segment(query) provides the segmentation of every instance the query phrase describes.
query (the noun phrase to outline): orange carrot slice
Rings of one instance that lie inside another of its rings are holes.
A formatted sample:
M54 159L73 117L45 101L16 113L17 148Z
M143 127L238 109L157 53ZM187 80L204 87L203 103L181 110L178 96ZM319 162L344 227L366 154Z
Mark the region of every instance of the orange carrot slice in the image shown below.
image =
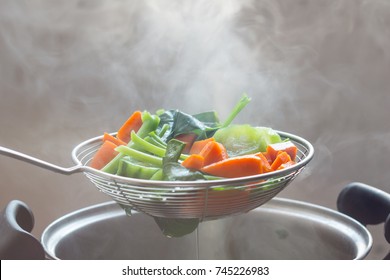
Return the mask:
M229 178L249 176L253 175L260 174L262 169L262 160L258 156L252 155L245 155L243 156L233 157L222 160L209 165L204 166L201 170L206 173L211 175Z
M295 164L297 163L294 161L289 161L285 163L284 163L279 166L277 170L281 170L294 165Z
M291 161L291 158L288 153L284 151L280 151L277 155L271 166L272 171L273 170L277 170L282 164L288 163L287 162Z
M189 153L192 154L199 154L201 151L205 146L207 144L212 141L216 141L215 140L212 136L211 138L207 138L203 140L199 140L194 142L191 148Z
M128 144L123 141L117 138L110 134L106 133L104 133L103 137L103 141L110 141L117 145L117 146L121 145L125 145Z
M204 157L204 166L209 165L213 163L221 161L228 158L228 156L226 148L220 143L213 141L209 141L204 147L199 154Z
M102 168L112 160L118 153L115 149L117 145L110 141L105 141L98 150L95 154L90 163L90 166L97 169L101 169Z
M137 132L141 126L142 124L142 113L139 111L135 111L128 119L119 129L117 133L117 138L126 143L128 143L131 139L131 131L133 131Z
M272 157L270 153L266 152L259 152L259 153L255 155L257 155L261 153L267 160L270 165L271 165L274 159L272 159Z
M204 165L204 157L198 154L193 154L188 157L182 162L182 166L186 167L187 169L200 170Z
M284 151L288 153L291 159L291 160L295 161L295 160L297 153L297 148L294 143L293 143L290 141L285 141L287 142L282 142L268 145L267 148L267 152L269 155L272 161L273 162L276 158L278 154L280 151Z
M272 171L271 166L269 160L264 153L260 152L255 154L257 156L261 159L262 163L262 168L260 173L264 173Z

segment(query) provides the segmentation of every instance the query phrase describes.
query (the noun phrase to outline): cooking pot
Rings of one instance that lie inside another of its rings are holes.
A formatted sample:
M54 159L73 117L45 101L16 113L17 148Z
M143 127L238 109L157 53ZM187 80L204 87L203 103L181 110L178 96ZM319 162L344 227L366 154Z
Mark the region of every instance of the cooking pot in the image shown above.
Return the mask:
M130 218L114 201L92 206L69 214L51 223L44 231L41 238L41 243L30 235L33 222L32 213L24 203L12 201L3 212L1 217L0 254L2 259L27 258L43 258L45 252L46 258L59 259L211 259L364 259L372 248L372 237L364 225L385 222L385 236L390 243L390 194L360 183L352 183L342 190L337 201L339 212L313 204L289 199L275 198L262 206L244 214L212 221L203 222L195 232L180 238L167 238L161 232L151 216L135 212Z

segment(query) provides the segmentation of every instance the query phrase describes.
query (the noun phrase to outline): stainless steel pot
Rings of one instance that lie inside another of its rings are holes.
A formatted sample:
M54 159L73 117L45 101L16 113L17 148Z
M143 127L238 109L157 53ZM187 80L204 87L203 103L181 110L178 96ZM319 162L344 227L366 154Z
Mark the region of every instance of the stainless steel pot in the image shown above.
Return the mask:
M113 202L92 206L69 214L55 221L47 227L42 236L41 242L48 258L62 259L219 259L363 259L369 252L372 246L372 237L366 228L359 222L349 216L330 209L299 201L277 198L246 214L202 223L196 232L181 238L168 238L164 236L152 218L144 214L136 213L130 217ZM356 194L356 189L361 189L361 184L346 187L339 196L338 204L346 209ZM377 201L389 202L387 194L373 192L381 198Z

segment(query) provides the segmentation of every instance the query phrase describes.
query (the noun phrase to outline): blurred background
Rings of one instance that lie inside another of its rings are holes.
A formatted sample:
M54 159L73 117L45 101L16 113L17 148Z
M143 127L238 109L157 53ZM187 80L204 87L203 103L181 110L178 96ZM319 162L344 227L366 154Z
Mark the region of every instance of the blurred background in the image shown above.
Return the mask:
M335 209L338 192L350 181L360 181L390 192L390 112L390 2L383 0L279 0L160 1L80 0L0 0L0 145L20 151L61 166L72 166L71 151L79 142L103 133L115 131L134 110L179 109L192 114L215 109L222 120L245 91L253 100L237 118L235 122L266 126L299 135L312 142L315 148L315 157L302 174L278 196L301 200ZM69 176L57 174L1 155L0 160L0 208L13 199L23 200L33 209L36 222L33 234L38 237L49 223L66 213L110 199L103 195L81 174ZM389 250L383 236L383 225L371 227L374 237L374 246L369 258L383 257Z

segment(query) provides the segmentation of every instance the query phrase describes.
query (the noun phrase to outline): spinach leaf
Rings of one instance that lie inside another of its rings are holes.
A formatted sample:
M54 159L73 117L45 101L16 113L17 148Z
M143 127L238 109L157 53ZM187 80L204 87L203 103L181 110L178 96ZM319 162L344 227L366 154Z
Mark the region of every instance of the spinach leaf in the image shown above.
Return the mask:
M181 237L188 234L192 232L198 227L199 223L199 219L195 218L187 219L176 219L168 218L154 217L154 219L164 235L168 237Z
M188 170L179 163L178 161L184 148L185 144L179 140L173 139L167 143L166 153L163 159L163 172L164 180L174 181L183 180L191 180L204 179L203 174L199 172L195 172ZM188 234L192 232L197 228L199 223L199 219L195 218L189 219L180 219L170 218L154 217L154 219L164 235L168 237L180 237Z
M162 138L166 142L174 138L179 135L193 133L197 135L197 139L204 139L209 137L209 132L214 132L220 125L218 118L215 112L207 112L196 115L192 115L182 112L178 110L168 110L159 115L160 123L158 129L162 129L162 127L168 125L168 128Z
M178 161L184 148L185 144L179 140L173 139L168 142L165 155L163 158L163 169L164 179L170 181L183 181L200 180L204 180L206 179L202 173L198 171L192 171L182 166Z
M243 108L250 102L250 99L245 93L232 110L226 120L221 124L215 111L210 111L192 115L176 110L159 111L158 115L160 120L157 130L162 132L163 128L169 127L168 128L162 137L165 143L179 135L193 133L197 135L197 140L205 139L213 136L218 129L229 126L234 119Z

